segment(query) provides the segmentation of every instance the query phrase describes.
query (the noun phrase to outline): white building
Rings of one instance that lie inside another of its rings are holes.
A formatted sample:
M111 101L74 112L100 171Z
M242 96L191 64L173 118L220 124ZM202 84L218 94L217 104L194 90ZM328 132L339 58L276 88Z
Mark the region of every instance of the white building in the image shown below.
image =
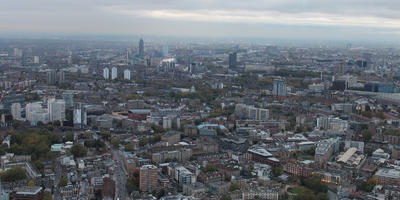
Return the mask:
M131 78L131 71L129 69L125 69L127 70L124 70L124 79L126 80L130 80Z
M48 105L49 121L51 122L58 121L63 122L65 119L65 101L63 100L58 100L54 98L52 98L48 100Z
M87 124L87 113L85 109L84 108L81 103L80 103L76 105L73 112L73 122L74 126L79 127L86 126Z
M110 78L109 75L109 67L108 69L107 67L103 69L103 75L104 79L109 79Z
M11 106L11 112L13 119L18 120L22 119L21 118L21 104L19 103L13 103Z
M116 67L113 67L111 71L111 78L112 80L117 79L118 75L118 72Z
M34 64L39 64L39 56L34 56L33 60Z
M36 125L39 122L41 122L45 124L49 122L49 115L43 108L40 102L37 102L33 103L28 103L25 108L26 110L26 118L32 125Z

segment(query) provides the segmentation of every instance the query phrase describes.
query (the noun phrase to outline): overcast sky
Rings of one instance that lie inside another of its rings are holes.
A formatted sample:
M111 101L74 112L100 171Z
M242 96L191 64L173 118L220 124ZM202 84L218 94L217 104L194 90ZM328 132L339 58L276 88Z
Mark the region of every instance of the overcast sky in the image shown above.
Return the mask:
M147 35L183 36L250 37L289 38L348 39L389 40L400 40L400 0L0 0L0 30L8 32L52 32L96 34L124 34Z

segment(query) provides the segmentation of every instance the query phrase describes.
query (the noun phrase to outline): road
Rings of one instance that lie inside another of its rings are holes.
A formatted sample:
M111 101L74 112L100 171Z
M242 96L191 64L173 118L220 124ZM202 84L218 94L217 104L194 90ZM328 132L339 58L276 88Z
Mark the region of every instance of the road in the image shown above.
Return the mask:
M113 179L115 182L116 199L117 198L121 199L119 200L124 200L129 199L129 197L127 193L125 185L128 175L127 171L124 166L123 164L123 160L121 154L121 152L116 148L112 147L108 141L105 141L106 145L110 148L112 156L113 161L114 159L115 165Z

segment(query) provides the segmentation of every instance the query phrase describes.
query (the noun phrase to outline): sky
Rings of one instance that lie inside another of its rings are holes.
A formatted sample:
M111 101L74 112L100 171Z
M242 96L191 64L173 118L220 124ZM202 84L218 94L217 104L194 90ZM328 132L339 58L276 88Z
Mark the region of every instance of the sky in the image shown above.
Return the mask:
M395 0L0 0L0 28L1 32L20 33L40 32L84 34L101 34L179 36L212 37L245 37L274 38L351 40L355 39L395 41L400 39L400 0Z

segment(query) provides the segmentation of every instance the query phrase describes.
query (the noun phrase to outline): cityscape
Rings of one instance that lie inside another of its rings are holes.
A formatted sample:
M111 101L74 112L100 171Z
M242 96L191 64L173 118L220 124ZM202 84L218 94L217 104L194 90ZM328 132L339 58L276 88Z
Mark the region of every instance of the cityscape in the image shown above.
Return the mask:
M396 15L397 3L387 0L382 7L374 4L377 12L367 12L367 4L350 10L355 0L321 3L313 0L305 1L300 5L294 1L260 1L245 3L235 0L225 7L226 1L172 1L165 5L161 1L125 3L119 0L113 3L100 1L97 7L83 0L79 6L41 0L43 7L32 3L4 2L4 19L0 26L0 78L0 200L203 200L337 200L342 199L393 200L400 199L400 16ZM118 20L121 16L131 17L129 22ZM79 15L83 21L73 22ZM272 31L266 31L264 26L270 26ZM354 11L354 16L348 15L347 11Z

